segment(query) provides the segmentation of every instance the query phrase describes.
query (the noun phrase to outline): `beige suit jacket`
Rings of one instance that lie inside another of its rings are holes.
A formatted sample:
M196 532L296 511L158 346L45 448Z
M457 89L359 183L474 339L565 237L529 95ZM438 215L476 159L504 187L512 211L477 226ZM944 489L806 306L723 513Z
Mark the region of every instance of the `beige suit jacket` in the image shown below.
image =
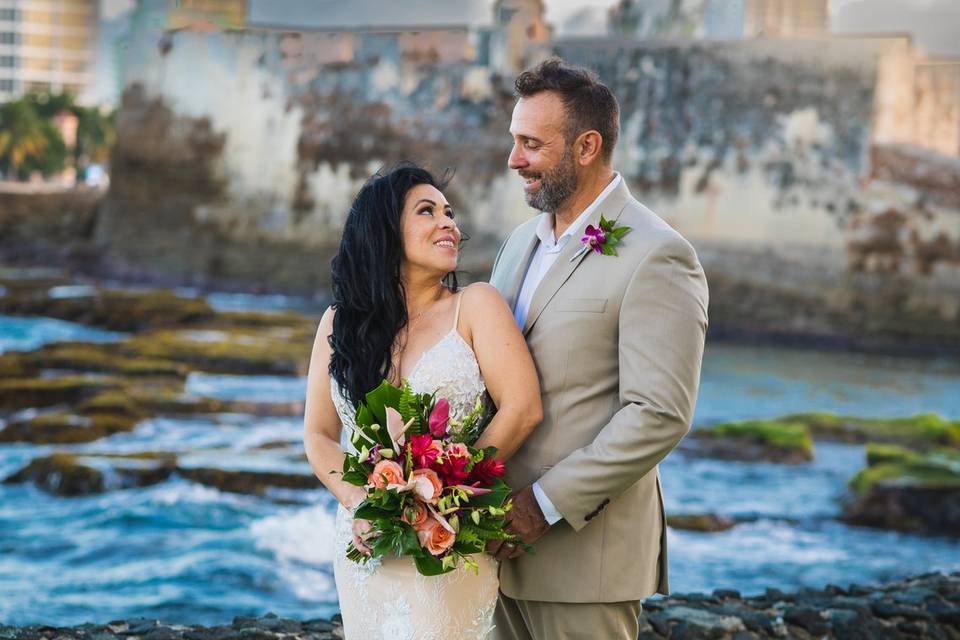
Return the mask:
M707 323L708 292L704 272L690 243L632 196L623 182L602 201L585 224L599 225L600 215L632 228L617 247L618 256L604 256L591 251L574 258L581 245L582 229L577 229L534 293L523 329L540 377L544 419L507 465L507 481L517 490L536 481L563 516L535 545L536 553L500 563L501 591L513 599L561 602L613 602L642 599L656 592L668 594L666 527L658 464L688 432L695 406ZM536 217L514 229L499 251L490 280L513 308L536 243Z

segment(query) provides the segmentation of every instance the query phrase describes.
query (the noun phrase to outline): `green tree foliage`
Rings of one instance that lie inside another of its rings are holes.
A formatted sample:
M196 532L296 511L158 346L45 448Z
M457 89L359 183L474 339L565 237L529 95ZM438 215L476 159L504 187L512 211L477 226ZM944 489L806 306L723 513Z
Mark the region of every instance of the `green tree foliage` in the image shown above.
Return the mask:
M46 176L64 170L71 152L53 123L54 116L65 111L73 113L78 119L76 147L72 150L72 164L77 168L78 178L82 179L89 164L107 162L115 137L115 111L106 114L96 107L84 107L76 104L73 95L36 93L0 105L0 170L10 179L24 179L35 170Z
M50 140L44 125L47 124L30 104L22 100L0 104L0 168L13 179L21 177L27 164L43 159L48 151Z

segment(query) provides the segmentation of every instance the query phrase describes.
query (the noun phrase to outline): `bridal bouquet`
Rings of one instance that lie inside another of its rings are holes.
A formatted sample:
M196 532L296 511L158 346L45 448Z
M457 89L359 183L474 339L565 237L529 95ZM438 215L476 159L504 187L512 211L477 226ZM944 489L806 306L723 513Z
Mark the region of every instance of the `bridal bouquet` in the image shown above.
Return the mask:
M448 400L429 394L415 394L406 382L401 389L385 381L357 407L356 425L349 437L359 453L346 453L343 466L343 480L365 488L368 494L355 511L355 538L347 547L347 558L364 564L368 559L393 554L412 556L421 575L438 575L455 569L461 562L476 572L479 566L469 555L482 552L489 540L515 540L515 536L505 530L505 514L511 509L510 488L502 479L505 464L493 458L497 448L476 449L472 447L489 419L480 399L472 411L460 420L450 419Z

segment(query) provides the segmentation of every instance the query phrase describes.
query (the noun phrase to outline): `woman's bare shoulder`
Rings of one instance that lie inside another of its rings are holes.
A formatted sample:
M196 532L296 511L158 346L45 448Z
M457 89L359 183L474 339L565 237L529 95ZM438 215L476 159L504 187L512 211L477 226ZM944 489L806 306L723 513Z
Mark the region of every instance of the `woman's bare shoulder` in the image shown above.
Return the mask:
M506 302L501 293L491 284L484 282L475 282L463 288L463 300L462 304L465 309L468 305L472 308L477 308L481 310L490 310L491 307L502 308L506 308Z

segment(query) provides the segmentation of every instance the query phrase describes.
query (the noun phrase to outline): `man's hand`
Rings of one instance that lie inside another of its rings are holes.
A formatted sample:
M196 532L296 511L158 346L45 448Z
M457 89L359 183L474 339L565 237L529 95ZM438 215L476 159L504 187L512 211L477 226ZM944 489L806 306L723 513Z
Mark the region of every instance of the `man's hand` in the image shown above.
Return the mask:
M550 526L545 519L533 492L531 484L512 495L513 502L511 510L507 514L507 531L514 534L524 543L532 544L546 533ZM498 560L518 557L524 553L523 548L518 544L507 541L491 541L487 546L487 552Z

